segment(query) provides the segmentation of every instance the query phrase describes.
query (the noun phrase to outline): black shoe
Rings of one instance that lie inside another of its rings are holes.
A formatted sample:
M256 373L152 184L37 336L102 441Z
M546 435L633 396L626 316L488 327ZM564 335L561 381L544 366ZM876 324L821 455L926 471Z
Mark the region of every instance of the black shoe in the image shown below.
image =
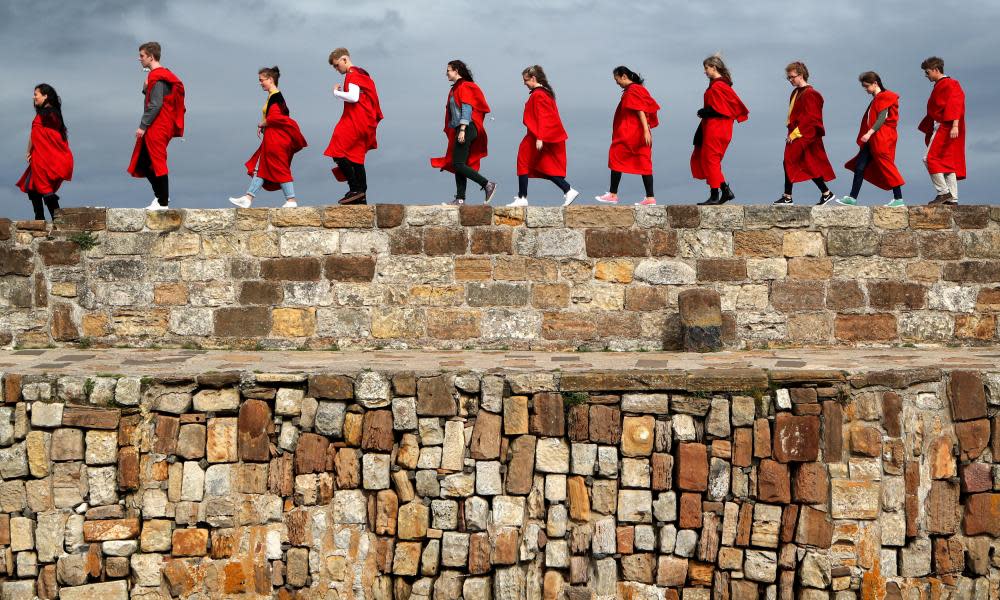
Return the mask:
M493 198L496 191L497 184L491 181L486 183L484 187L483 187L485 195L484 203L489 204Z
M928 204L929 206L942 205L953 205L957 204L957 200L954 198L950 192L943 194L939 194L932 200Z
M723 182L720 187L721 196L720 201L720 205L730 201L735 199L735 195L728 184L729 183Z
M823 194L822 194L817 203L816 206L823 206L834 200L836 195L829 191Z
M712 189L710 195L709 199L697 204L703 206L712 206L724 204L720 197L718 189Z
M782 194L778 199L773 202L773 205L792 205L793 201L792 197Z
M366 204L366 192L362 191L358 191L354 192L349 192L346 196L337 202L342 205L357 204Z

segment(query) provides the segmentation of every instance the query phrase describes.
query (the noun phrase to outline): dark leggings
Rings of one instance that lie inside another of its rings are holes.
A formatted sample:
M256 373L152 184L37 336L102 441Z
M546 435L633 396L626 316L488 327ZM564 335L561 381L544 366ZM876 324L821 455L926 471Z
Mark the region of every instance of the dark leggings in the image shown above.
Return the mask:
M54 219L55 210L59 210L59 196L55 194L44 195L38 192L30 191L27 194L32 203L35 220L45 220L44 209L46 206L53 221Z
M343 157L337 157L333 159L338 167L343 173L349 186L349 192L367 192L366 170L363 164L355 163Z
M611 170L610 188L609 191L613 194L617 194L619 186L622 176L622 172ZM654 197L653 174L642 175L642 180L645 190L646 197Z
M467 180L471 180L482 187L488 183L487 179L475 170L469 167L467 163L472 142L477 138L478 132L474 123L469 123L466 128L464 143L459 143L457 137L460 131L457 127L454 131L455 141L453 152L453 167L455 172L456 188L456 198L464 200L466 195Z
M792 196L793 183L790 179L787 172L787 166L784 166L784 194L788 196ZM813 182L824 195L825 195L830 191L822 177L812 178Z
M864 172L867 166L871 162L872 156L871 151L869 146L866 142L862 147L857 157L854 172L854 176L850 196L852 198L857 199L864 180ZM894 199L902 199L901 186L895 186L892 189Z
M549 180L557 186L565 195L571 188L571 187L564 177L543 175L542 178ZM529 179L529 175L518 175L518 196L522 198L526 198L527 194Z
M152 188L154 195L157 200L159 205L164 206L168 206L169 196L169 188L168 175L157 176L151 173L146 177Z

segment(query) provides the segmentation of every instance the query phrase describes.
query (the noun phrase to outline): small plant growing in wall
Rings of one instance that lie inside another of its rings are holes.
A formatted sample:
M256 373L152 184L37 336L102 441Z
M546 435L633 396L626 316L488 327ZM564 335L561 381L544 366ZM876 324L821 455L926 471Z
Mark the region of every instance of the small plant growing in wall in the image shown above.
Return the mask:
M564 402L564 406L569 407L587 403L589 396L583 392L564 392L560 392Z
M95 386L94 380L88 377L84 382L83 390L85 398L89 399L93 390Z
M87 251L93 248L99 244L98 238L88 231L83 231L74 234L67 239L77 244L83 251Z

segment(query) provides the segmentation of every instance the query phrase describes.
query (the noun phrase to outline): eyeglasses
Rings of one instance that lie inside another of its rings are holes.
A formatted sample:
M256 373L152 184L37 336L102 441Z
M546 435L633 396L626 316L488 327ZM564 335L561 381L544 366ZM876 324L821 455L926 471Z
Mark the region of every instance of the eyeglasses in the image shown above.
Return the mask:
M797 75L787 75L787 80L791 81L799 77L799 75L795 74Z

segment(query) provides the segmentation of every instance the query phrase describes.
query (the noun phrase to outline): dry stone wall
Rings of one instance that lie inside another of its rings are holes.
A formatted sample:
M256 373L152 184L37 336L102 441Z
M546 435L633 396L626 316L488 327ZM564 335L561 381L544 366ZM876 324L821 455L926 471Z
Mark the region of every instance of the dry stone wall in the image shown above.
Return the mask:
M44 222L0 220L0 346L45 346L50 344L270 348L350 348L675 349L682 346L676 299L682 290L699 287L717 290L722 298L724 342L733 349L780 345L960 344L997 343L1000 306L1000 207L915 208L723 206L516 208L379 205L232 210L65 209L52 230Z
M308 374L230 372L142 379L113 373L74 377L4 374L0 407L0 595L4 600L51 599L195 598L556 599L808 599L997 598L1000 582L1000 372L907 369L879 372L714 369L690 371L475 372Z

